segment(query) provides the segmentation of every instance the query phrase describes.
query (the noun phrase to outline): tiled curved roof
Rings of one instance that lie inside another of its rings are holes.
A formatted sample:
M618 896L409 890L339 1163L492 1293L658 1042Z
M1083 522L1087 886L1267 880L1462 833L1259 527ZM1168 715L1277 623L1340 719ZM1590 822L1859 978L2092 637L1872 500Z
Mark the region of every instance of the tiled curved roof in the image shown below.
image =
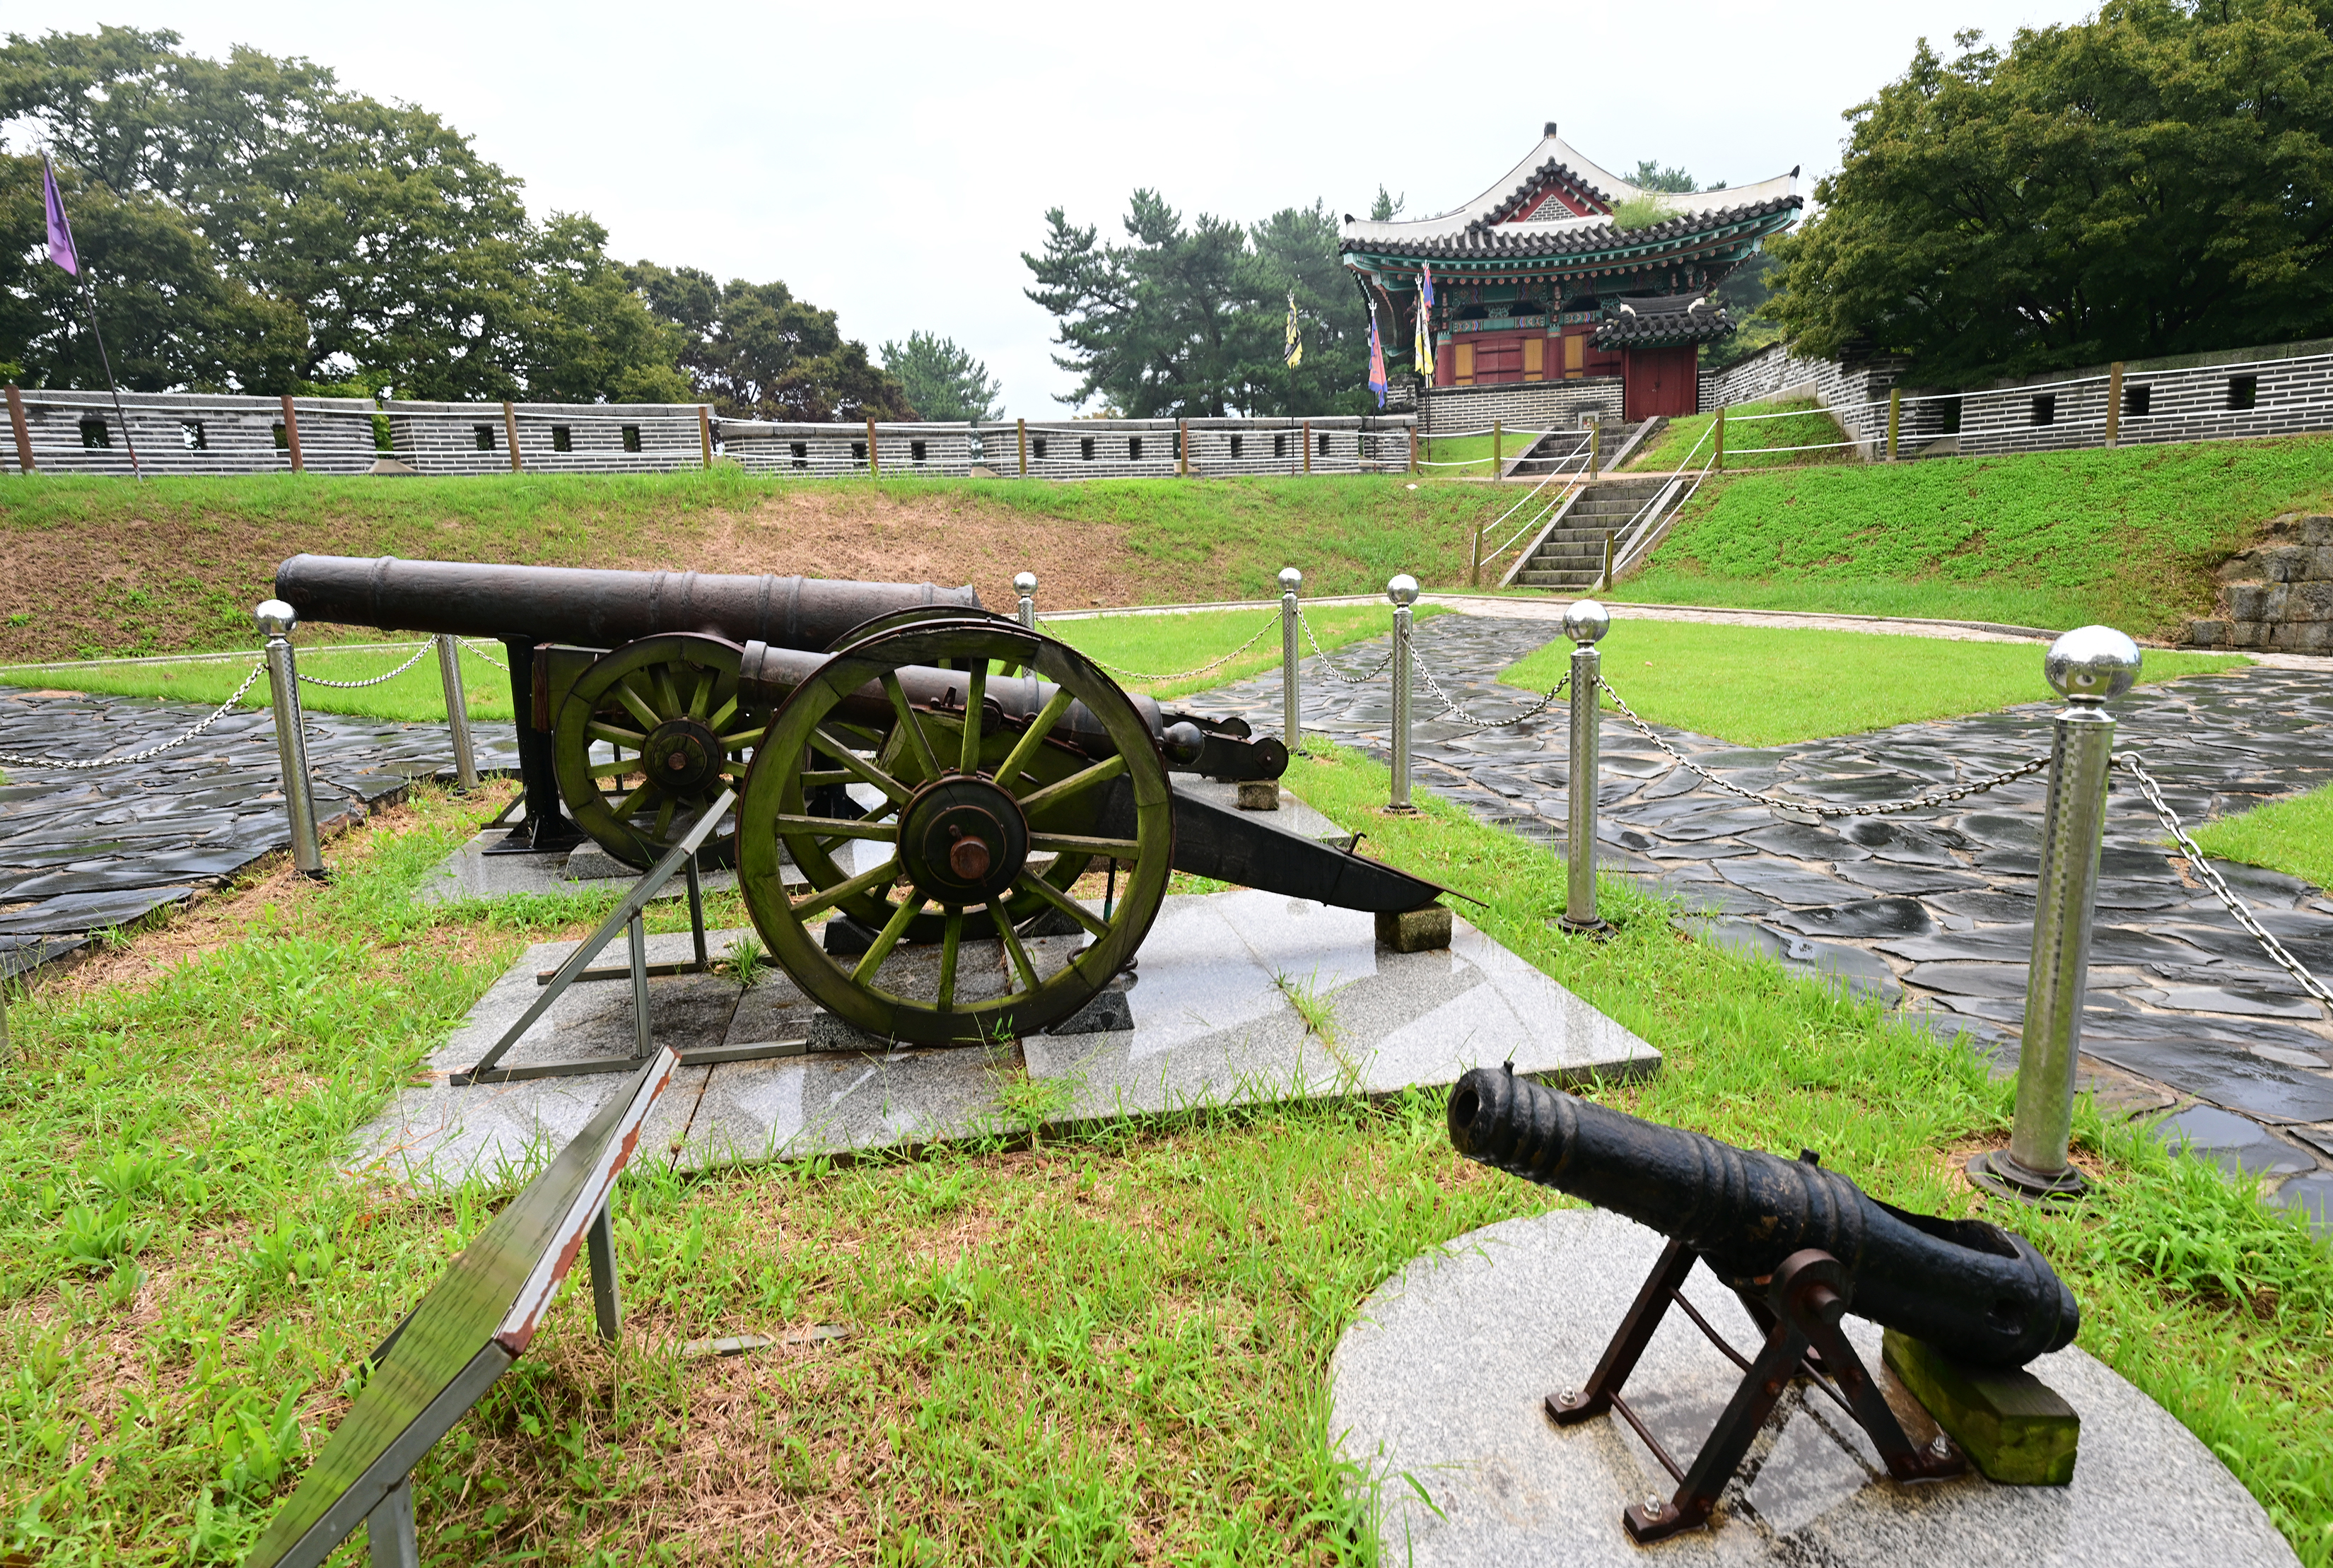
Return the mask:
M1513 218L1551 186L1566 186L1590 197L1608 211L1617 199L1556 158L1550 158L1533 169L1526 178L1478 221L1495 225Z
M1503 259L1587 259L1625 251L1642 255L1675 247L1712 232L1800 210L1803 198L1790 195L1718 210L1684 213L1656 226L1617 231L1607 217L1579 218L1553 223L1510 223L1494 226L1478 218L1459 231L1415 241L1377 236L1341 240L1340 252L1435 261L1493 261Z
M1595 347L1607 350L1680 346L1714 341L1730 335L1736 328L1722 305L1704 295L1687 294L1604 301L1603 320L1590 340Z

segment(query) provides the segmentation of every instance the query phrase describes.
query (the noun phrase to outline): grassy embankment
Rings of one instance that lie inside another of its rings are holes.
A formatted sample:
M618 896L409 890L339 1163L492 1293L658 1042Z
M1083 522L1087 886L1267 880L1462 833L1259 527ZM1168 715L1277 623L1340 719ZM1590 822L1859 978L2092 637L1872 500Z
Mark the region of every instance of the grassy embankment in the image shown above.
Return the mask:
M2333 786L2327 786L2190 829L2198 845L2213 857L2277 871L2301 879L2320 889L2333 889Z
M1480 494L1472 486L1409 486L1398 476L1050 483L1030 480L794 480L718 468L654 476L525 476L391 479L294 476L162 479L139 486L111 479L0 476L0 663L255 646L249 611L270 592L275 564L297 552L614 567L659 567L974 583L988 605L1011 607L1011 576L1025 567L1041 576L1040 610L1277 597L1276 572L1291 563L1306 572L1308 595L1378 591L1400 571L1431 582L1462 582Z
M1710 481L1642 571L1624 580L1615 598L1656 602L1977 620L2059 629L2100 621L2144 637L2174 634L2184 618L2206 612L2213 599L2213 570L2280 513L2333 508L2333 438L2188 444L1887 465L1845 465Z
M1727 409L1725 471L1857 462L1855 448L1829 445L1846 440L1844 430L1812 399L1803 398L1740 405ZM1628 471L1669 472L1685 466L1695 472L1714 457L1711 444L1704 441L1716 417L1712 413L1672 419L1628 467ZM1774 450L1791 447L1814 447L1810 450Z
M1410 1257L1483 1224L1548 1207L1554 1195L1455 1158L1431 1092L1392 1101L1214 1111L1031 1141L1052 1101L1008 1071L995 1136L909 1160L734 1169L681 1178L644 1159L624 1176L616 1224L630 1325L621 1350L603 1351L573 1290L530 1352L416 1476L427 1549L466 1561L1368 1561L1327 1422L1326 1360L1368 1293ZM0 1085L0 1268L8 1419L0 1425L0 1548L57 1563L231 1562L300 1473L351 1390L345 1375L485 1220L511 1179L437 1195L339 1173L347 1144L528 941L580 934L605 896L423 908L409 894L479 812L429 791L335 844L331 884L274 876L264 894L213 904L16 1003L18 1064ZM1385 770L1342 751L1297 760L1291 783L1387 857L1490 901L1468 918L1664 1050L1664 1073L1600 1099L1765 1150L1814 1148L1878 1196L1917 1209L1984 1214L2031 1234L2084 1303L2082 1342L2222 1454L2310 1564L2333 1557L2333 1256L2248 1193L2081 1107L2078 1154L2098 1185L2085 1205L2044 1212L1988 1205L1960 1182L1951 1156L2004 1134L2011 1101L1974 1056L1778 969L1675 938L1663 907L1618 880L1600 894L1617 936L1593 944L1558 936L1561 864L1429 797L1415 819L1384 817ZM714 1361L677 1359L679 1339L842 1324L846 1337ZM1333 994L1306 1009L1334 1032Z
M1649 719L1747 746L1773 746L2051 699L2039 644L1963 641L1821 630L1739 627L1629 620L1623 611L1600 644L1606 678L1637 713ZM2218 654L2148 650L2141 678L2150 682L2249 664L2249 659ZM1504 684L1544 691L1567 669L1571 645L1560 640L1510 667L1500 678Z

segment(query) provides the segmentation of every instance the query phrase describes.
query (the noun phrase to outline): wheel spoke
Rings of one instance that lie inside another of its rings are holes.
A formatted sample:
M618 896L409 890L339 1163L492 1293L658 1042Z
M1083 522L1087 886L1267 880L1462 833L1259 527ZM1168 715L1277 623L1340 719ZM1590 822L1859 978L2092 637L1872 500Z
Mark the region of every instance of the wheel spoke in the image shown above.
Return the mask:
M630 685L630 677L619 678L610 694L642 725L644 732L655 729L662 721L658 713Z
M817 892L789 906L796 919L804 919L828 909L846 899L889 884L898 874L900 866L896 855L878 867Z
M1032 721L998 768L995 781L1009 791L1022 766L1035 751L1074 700L1073 695L1065 687L1060 688Z
M589 737L638 750L644 747L645 733L625 729L595 717L585 727Z
M1126 771L1126 760L1122 753L1019 799L1023 813L1032 817L1068 798L1120 775Z
M626 759L619 758L615 761L589 766L587 776L598 778L611 778L641 772L642 765L638 758Z
M1015 887L1036 894L1048 903L1066 914L1097 938L1109 936L1109 927L1079 902L1064 894L1040 877L1025 872L1016 879Z
M981 726L989 661L984 656L972 660L969 669L962 736L960 770L967 774L977 773L981 746Z
M897 823L780 813L772 819L782 835L810 832L822 839L854 839L897 842L898 831Z
M722 734L718 736L726 750L743 749L758 744L767 734L767 726L760 726L754 728Z
M737 699L734 696L722 704L706 720L709 726L718 732L726 722L736 714L738 707Z
M1015 969L1025 982L1028 990L1035 990L1040 983L1033 966L1013 927L1003 903L997 900L987 905L987 910Z
M677 810L677 802L667 798L660 807L656 817L653 832L654 837L660 841L667 836Z
M811 744L840 764L855 777L878 789L890 800L903 803L912 794L904 785L861 758L840 739L830 734L822 726L814 732Z
M701 720L705 718L716 681L715 673L707 668L692 670L696 681L690 697L687 708L688 717Z
M656 793L653 781L645 781L626 796L614 809L613 813L619 821L629 823L630 818L645 806Z
M936 998L936 1008L944 1012L953 1008L957 965L965 916L963 908L949 909L946 920L943 939L940 968Z
M651 684L660 705L660 712L677 717L683 710L672 666L660 664L651 671Z
M853 984L865 985L869 981L900 939L911 920L921 911L927 900L921 893L911 890L902 900L888 922L851 972Z
M929 739L909 702L895 671L888 671L881 677L881 682L899 723L907 737L911 754L928 779L936 778L941 770Z
M1028 841L1031 851L1050 851L1058 854L1081 854L1096 856L1109 856L1119 860L1131 861L1138 858L1141 847L1138 840L1032 832Z
M806 788L827 784L846 784L857 776L843 770L804 770L798 774L800 781Z

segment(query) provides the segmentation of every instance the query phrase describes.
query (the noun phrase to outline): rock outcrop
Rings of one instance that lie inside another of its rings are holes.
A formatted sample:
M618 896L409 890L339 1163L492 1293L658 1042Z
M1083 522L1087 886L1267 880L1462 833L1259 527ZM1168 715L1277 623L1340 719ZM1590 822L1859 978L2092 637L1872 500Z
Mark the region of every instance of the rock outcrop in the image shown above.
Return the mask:
M2292 515L2273 520L2261 544L2232 558L2219 569L2218 617L2188 621L2184 641L2194 647L2333 654L2333 516Z

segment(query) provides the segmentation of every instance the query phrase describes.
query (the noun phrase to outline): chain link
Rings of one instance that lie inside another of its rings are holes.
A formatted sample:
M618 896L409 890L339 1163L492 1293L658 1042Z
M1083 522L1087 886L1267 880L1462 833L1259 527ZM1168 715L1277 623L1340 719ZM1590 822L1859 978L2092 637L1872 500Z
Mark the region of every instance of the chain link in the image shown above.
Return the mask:
M138 753L86 760L0 755L0 765L47 768L78 771L143 762L184 744L203 734L235 707L266 668L264 659L256 663L234 693L208 716L178 736Z
M1703 768L1672 747L1636 714L1616 690L1599 677L1599 687L1611 698L1626 720L1674 761L1720 791L1781 811L1810 813L1818 817L1858 817L1887 815L1962 801L2046 770L2051 763L2050 754L2041 754L2020 766L1955 788L1904 801L1876 805L1838 805L1800 799L1759 794L1738 786Z
M1299 622L1320 663L1330 675L1347 686L1359 686L1367 684L1389 667L1392 658L1390 647L1384 659L1359 677L1348 676L1335 665L1319 641L1307 617L1299 611Z
M402 674L416 664L432 649L433 642L426 641L419 645L414 654L401 665L385 674L366 679L352 681L339 681L302 674L298 678L302 683L341 689L357 689L384 683Z
M1169 682L1191 678L1212 672L1244 653L1277 623L1277 611L1272 620L1267 621L1249 639L1238 648L1207 664L1191 670L1172 674L1152 674L1123 669L1085 653L1086 659L1105 670L1124 678L1149 683ZM1039 627L1050 633L1051 626L1040 619Z
M2206 855L2184 830L2181 819L2163 796L2156 783L2144 771L2138 753L2115 753L2111 762L2129 772L2202 882L2216 896L2241 927L2255 938L2271 958L2300 983L2308 996L2321 1003L2333 1005L2333 991L2292 957L2209 864Z
M1450 718L1480 731L1499 729L1521 723L1546 711L1569 685L1570 678L1568 669L1543 697L1528 707L1506 718L1496 720L1483 719L1467 713L1452 695L1443 688L1418 658L1413 646L1411 657L1413 667L1427 688L1446 706L1428 722Z
M468 639L459 639L461 645L468 649L473 655L481 659L494 668L506 673L510 673L510 667L500 659L485 651L481 645Z

